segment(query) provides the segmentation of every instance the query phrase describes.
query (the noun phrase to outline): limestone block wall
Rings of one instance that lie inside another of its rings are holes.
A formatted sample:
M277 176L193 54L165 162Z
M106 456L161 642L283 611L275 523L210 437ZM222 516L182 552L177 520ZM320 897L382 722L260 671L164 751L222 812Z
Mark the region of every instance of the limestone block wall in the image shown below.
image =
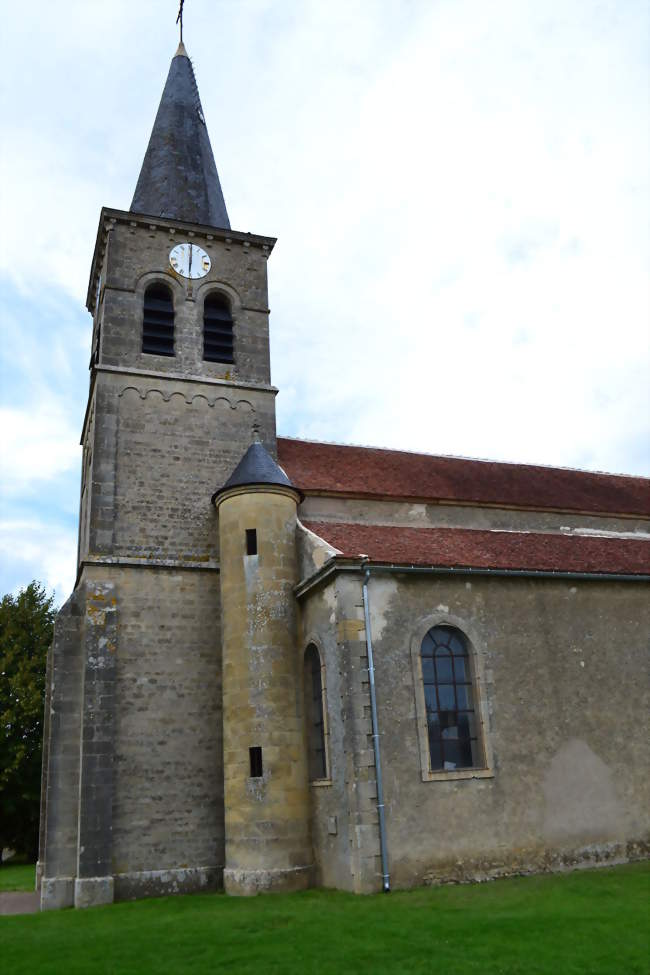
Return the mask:
M218 887L223 871L223 787L218 573L214 571L137 568L97 564L84 570L78 586L56 621L48 701L40 871L42 907L87 906L127 897Z
M641 517L552 511L539 511L472 504L461 505L444 502L428 503L417 503L375 499L342 498L312 495L306 497L299 508L300 518L309 521L325 521L427 528L444 527L551 532L556 532L564 528L573 531L603 530L619 533L650 533L650 520Z
M465 880L512 872L558 868L579 863L616 862L648 851L650 796L646 769L649 608L646 583L490 578L377 576L369 583L391 876L395 886L406 886L443 879ZM429 777L421 761L423 731L417 707L419 642L428 627L443 622L460 627L470 639L479 685L488 768L480 777L456 772Z
M104 211L98 239L98 248L91 275L91 293L99 285L99 301L95 314L101 325L99 356L100 364L263 384L270 383L268 320L267 262L274 240L233 232L228 235L174 221L144 219L140 216L116 211ZM142 353L142 305L145 287L154 280L166 283L173 293L175 320L175 356L169 357ZM203 300L210 290L221 290L231 301L234 326L235 364L203 361ZM177 244L188 239L209 253L213 265L207 276L191 283L177 275L169 265L169 252Z
M47 909L72 905L74 896L74 881L77 871L79 769L83 656L82 649L84 602L81 592L77 589L62 607L56 619L53 644L48 655L48 680L45 705L42 790L38 872L41 885L41 906Z
M104 555L134 559L208 563L218 561L218 539L215 511L209 500L215 489L226 480L252 439L255 422L268 449L275 450L274 398L272 393L154 377L133 376L99 371L94 385L95 412L89 540L89 556Z
M46 909L113 900L111 848L113 781L113 751L117 633L115 590L111 580L82 581L57 618L49 666L50 682L46 699L46 734L39 875L42 907Z
M120 568L93 567L93 575L115 577L119 596L119 644L117 652L113 821L113 868L117 897L140 896L147 893L219 886L224 859L219 581L217 571Z
M270 384L266 264L274 239L163 220L155 221L125 212L103 210L91 273L88 306L94 318L93 371L82 440L84 448L80 558L103 556L152 561L217 564L217 543L214 514L209 502L213 491L225 481L256 433L274 457L276 453L274 398L276 391ZM143 303L146 287L153 282L164 283L172 293L174 309L174 356L151 355L142 352ZM203 301L212 290L220 290L231 302L235 363L217 363L203 360ZM212 264L207 276L194 282L179 277L169 266L170 249L182 240L191 240L209 253Z

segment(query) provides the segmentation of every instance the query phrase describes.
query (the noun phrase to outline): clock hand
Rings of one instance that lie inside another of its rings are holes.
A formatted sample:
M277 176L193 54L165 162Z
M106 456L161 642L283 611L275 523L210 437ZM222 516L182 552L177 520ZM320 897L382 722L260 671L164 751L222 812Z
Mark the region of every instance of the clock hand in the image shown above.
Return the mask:
M190 242L189 247L189 276L191 279L192 261L192 248L193 246Z

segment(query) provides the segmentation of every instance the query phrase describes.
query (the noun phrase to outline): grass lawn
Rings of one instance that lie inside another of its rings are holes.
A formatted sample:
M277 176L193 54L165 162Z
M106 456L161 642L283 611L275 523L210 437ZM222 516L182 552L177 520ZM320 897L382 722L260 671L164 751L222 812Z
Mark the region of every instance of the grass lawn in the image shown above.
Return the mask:
M472 975L649 975L648 914L650 864L635 864L617 868L578 872L566 875L502 880L475 886L451 886L361 897L339 892L316 890L290 895L268 895L244 900L209 894L124 903L94 909L0 918L0 955L5 972L77 975L174 975L225 972L240 975L339 975L366 972L382 975Z
M0 866L0 891L28 891L33 892L35 887L35 864L14 863L10 861Z

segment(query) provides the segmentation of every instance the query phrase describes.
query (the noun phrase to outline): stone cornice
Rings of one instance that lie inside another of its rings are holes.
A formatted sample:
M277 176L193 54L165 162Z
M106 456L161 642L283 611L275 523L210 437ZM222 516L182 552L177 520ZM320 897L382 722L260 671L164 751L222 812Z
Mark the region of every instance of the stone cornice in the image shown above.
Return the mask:
M103 260L109 234L112 228L119 223L142 227L150 232L160 229L170 232L183 231L186 236L196 238L197 242L201 240L218 240L240 245L244 248L260 248L268 257L276 242L276 238L190 223L177 220L134 213L102 206L91 267L86 304L88 310L92 315L94 307L94 297L98 268Z
M259 392L270 392L275 396L279 392L276 386L264 384L255 384L202 376L179 373L171 373L127 367L106 365L95 365L92 370L88 398L82 428L80 442L83 445L91 402L97 374L105 373L177 383L184 382L234 390L249 390Z
M135 367L125 367L102 364L94 367L95 371L167 380L176 382L180 381L215 386L221 386L233 389L243 389L267 392L277 394L278 388L270 384L243 382L190 374L140 369Z
M222 493L218 491L214 493L211 500L214 505L218 509L221 503L234 497L253 494L270 494L281 495L293 499L297 504L300 499L300 492L295 488L288 486L262 483L255 485L239 485L226 489Z

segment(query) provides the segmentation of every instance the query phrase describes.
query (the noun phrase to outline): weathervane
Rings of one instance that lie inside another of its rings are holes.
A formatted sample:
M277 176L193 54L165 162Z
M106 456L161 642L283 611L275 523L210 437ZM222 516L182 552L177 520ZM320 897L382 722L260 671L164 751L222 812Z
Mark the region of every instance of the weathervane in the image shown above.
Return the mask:
M180 24L180 42L183 43L183 12L184 0L180 0L180 4L178 13L176 21L177 24Z

